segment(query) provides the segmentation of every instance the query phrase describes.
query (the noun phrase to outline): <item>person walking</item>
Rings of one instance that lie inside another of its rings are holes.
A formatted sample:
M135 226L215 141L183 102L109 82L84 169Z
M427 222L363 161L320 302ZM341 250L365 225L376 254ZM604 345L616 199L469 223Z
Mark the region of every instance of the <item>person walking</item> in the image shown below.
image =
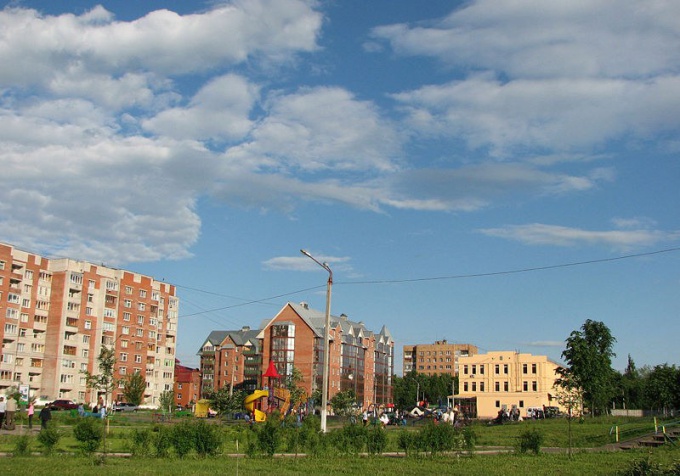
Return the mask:
M31 400L28 405L27 409L28 421L28 426L29 430L31 430L33 426L33 420L35 407L34 409L34 402L35 401Z
M47 429L48 422L51 420L51 412L50 408L47 404L45 407L43 407L39 414L39 418L41 422L41 429Z

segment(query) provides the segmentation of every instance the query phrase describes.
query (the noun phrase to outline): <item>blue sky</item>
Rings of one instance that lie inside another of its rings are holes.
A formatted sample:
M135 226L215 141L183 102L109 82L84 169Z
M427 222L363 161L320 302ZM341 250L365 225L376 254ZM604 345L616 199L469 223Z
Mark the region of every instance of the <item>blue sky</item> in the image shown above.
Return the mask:
M476 344L483 350L518 350L560 359L566 337L587 319L603 321L617 338L615 368L623 370L629 353L638 365L677 364L680 298L680 3L655 0L564 2L525 0L428 1L382 0L305 1L301 0L52 2L27 0L4 2L0 17L0 185L0 240L53 257L66 256L133 270L176 284L181 302L178 356L186 365L197 365L196 352L211 330L257 326L291 300L324 309L326 272L298 251L303 247L334 270L332 309L377 331L386 324L397 342L397 373L401 373L401 346L443 339Z

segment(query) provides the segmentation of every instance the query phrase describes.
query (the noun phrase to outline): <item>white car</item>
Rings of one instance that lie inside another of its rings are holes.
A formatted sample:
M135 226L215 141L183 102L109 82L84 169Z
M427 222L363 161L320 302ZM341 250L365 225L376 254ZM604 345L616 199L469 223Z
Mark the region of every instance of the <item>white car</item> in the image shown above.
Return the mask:
M35 399L34 402L34 406L37 407L43 407L52 402L54 400L53 399L45 395L41 395L41 396Z

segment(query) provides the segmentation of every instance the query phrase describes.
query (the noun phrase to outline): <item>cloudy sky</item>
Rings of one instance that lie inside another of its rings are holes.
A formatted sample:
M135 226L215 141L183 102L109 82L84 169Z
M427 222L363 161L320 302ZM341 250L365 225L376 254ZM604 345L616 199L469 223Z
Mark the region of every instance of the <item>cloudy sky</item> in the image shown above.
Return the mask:
M178 355L184 364L197 365L197 350L211 330L257 326L291 300L324 309L326 272L298 251L303 247L334 270L332 314L343 313L377 331L386 324L397 342L397 373L401 373L401 346L443 339L476 344L483 350L518 350L560 359L566 337L587 319L603 321L617 338L615 367L623 370L628 354L640 365L679 364L676 337L680 332L680 3L663 0L573 1L505 0L431 1L377 0L88 1L4 0L0 23L0 241L52 257L70 257L125 268L176 284L182 303Z

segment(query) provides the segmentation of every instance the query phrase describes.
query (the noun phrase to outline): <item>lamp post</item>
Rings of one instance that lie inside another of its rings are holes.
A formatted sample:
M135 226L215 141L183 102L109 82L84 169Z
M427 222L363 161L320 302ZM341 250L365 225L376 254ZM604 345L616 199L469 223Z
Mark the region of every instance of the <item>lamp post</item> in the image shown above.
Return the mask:
M321 432L327 433L327 413L328 391L330 368L330 318L331 292L333 280L333 274L331 269L327 263L320 262L305 250L301 249L301 253L311 259L329 273L327 285L325 319L324 336L324 357L322 377L322 390L321 413Z

